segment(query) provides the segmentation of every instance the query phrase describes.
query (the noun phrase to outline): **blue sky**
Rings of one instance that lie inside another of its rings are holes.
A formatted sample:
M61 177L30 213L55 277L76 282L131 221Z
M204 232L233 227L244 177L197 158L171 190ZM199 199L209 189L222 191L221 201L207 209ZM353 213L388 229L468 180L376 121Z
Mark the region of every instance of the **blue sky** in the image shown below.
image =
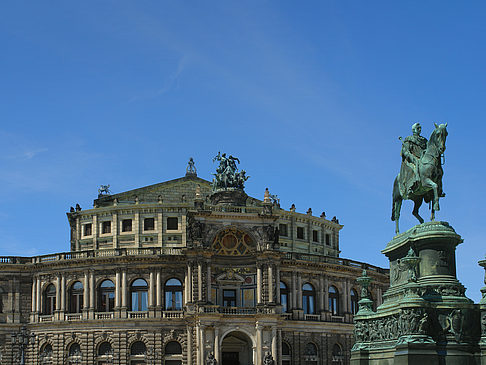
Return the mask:
M476 262L484 257L485 213L484 154L486 82L486 7L483 2L360 1L224 1L202 2L176 1L20 2L0 3L0 171L0 252L4 255L33 255L69 250L69 230L65 212L76 203L89 208L100 184L110 184L115 193L183 176L188 158L194 156L200 177L210 179L215 167L211 160L220 149L241 158L240 167L248 171L247 194L262 198L265 187L278 194L285 209L294 203L301 213L312 207L315 215L325 210L329 218L336 215L344 226L341 235L342 256L387 267L387 259L379 252L394 235L394 224L390 220L392 182L400 167L400 136L410 135L412 122L421 121L426 138L433 131L433 122L449 122L444 183L445 198L436 219L448 221L465 240L457 249L458 276L468 289L467 294L477 302L483 282L483 272ZM402 212L402 231L416 223L410 214L411 202L405 203ZM424 205L421 215L430 216Z

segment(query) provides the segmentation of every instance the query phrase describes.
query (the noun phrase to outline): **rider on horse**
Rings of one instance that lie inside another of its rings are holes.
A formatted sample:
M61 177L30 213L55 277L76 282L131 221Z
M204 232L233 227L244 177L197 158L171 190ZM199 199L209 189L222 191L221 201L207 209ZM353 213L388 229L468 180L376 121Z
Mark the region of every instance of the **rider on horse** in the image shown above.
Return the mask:
M421 126L418 122L412 125L412 135L405 138L403 142L401 151L402 163L400 172L401 180L403 183L403 187L402 196L408 195L414 192L420 184L420 179L418 169L419 161L427 146L427 139L420 135L421 131Z

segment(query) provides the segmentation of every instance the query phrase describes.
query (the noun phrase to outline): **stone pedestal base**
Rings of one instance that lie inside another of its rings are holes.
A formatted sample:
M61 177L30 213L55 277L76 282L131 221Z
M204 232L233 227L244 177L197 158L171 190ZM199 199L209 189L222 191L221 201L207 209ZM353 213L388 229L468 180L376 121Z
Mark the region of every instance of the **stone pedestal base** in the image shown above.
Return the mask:
M359 311L355 317L355 344L352 351L351 365L410 365L414 364L441 365L473 365L475 359L479 358L480 318L479 307L464 295L465 289L456 277L455 248L463 240L447 222L429 222L414 227L408 231L395 237L382 252L390 259L390 278L391 286L384 295L384 303L375 311Z
M246 201L248 197L246 193L242 190L238 190L225 190L217 191L210 196L210 200L213 205L223 205L242 206L246 206Z

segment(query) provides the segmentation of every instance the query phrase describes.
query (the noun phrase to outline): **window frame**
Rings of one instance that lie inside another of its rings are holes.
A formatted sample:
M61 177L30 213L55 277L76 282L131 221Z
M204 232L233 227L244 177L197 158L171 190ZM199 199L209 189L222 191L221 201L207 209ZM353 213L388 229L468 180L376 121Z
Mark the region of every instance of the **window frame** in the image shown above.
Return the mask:
M98 301L97 312L113 312L115 307L115 285L111 279L103 279L99 284L97 290L98 297ZM113 285L103 287L104 282L109 282Z
M121 233L129 233L133 232L133 219L131 218L121 219ZM130 229L127 228L129 227ZM129 222L129 226L128 224Z
M165 310L182 310L183 303L183 299L182 295L183 291L183 287L182 282L177 278L174 277L167 279L164 285L164 300ZM173 280L177 280L178 284L177 285L168 283Z
M68 307L69 313L82 313L82 312L84 305L84 286L82 282L78 280L77 280L71 284L68 290L68 296L69 300ZM74 288L74 286L79 283L81 286L81 288Z
M314 286L310 283L304 283L302 286L302 302L303 306L304 314L316 314L316 305L315 307L316 301L316 292ZM311 287L311 289L307 289L305 288L307 285Z
M145 279L141 278L135 278L130 285L129 295L130 303L130 311L134 312L141 311L143 312L148 310L148 284ZM141 283L142 281L146 284L142 285L133 285L138 282ZM133 308L136 304L136 309ZM136 298L134 301L134 294Z
M328 294L329 302L328 301L329 308L329 312L333 315L338 316L340 313L340 307L339 303L340 299L339 291L336 286L332 285L330 285L328 290Z

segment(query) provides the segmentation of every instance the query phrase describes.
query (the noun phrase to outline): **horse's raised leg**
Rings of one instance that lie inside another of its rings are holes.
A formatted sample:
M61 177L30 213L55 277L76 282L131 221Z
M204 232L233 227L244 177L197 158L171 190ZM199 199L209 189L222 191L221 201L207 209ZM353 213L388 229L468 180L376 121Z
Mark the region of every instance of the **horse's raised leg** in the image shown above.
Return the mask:
M434 205L432 205L431 212L431 221L434 221L435 219L435 212Z
M414 202L414 207L412 213L419 221L421 224L424 223L424 219L419 215L419 209L422 203L422 198L417 198L413 200Z
M433 207L432 205L433 210L438 211L440 210L439 202L438 189L438 185L433 181L429 178L424 179L424 181L425 184L422 185L432 188L434 194Z

